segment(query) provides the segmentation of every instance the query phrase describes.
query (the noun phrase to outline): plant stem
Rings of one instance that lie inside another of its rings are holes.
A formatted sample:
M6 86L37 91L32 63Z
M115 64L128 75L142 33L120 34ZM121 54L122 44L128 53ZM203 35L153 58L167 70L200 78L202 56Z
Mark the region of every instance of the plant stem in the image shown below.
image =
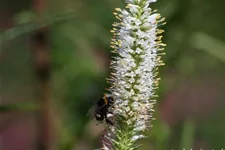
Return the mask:
M188 120L184 122L182 135L181 142L181 149L191 149L193 145L194 137L195 126L194 122L190 121L189 122Z

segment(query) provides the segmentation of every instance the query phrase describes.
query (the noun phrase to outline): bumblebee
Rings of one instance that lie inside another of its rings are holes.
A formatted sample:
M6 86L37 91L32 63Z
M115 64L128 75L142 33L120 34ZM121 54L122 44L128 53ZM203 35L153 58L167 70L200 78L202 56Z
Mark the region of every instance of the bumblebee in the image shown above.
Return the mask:
M111 125L113 125L113 122L108 118L111 116L113 116L112 110L111 109L114 103L114 100L112 96L107 94L103 94L105 95L101 98L99 100L89 111L89 115L90 114L94 117L95 117L96 120L101 122L105 120L106 124Z

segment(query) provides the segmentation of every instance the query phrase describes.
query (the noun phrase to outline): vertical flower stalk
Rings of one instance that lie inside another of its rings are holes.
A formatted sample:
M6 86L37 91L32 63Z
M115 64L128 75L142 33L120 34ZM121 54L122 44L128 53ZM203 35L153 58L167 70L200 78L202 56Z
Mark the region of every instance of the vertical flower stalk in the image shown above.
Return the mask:
M108 80L111 84L110 91L115 100L114 108L113 108L115 120L115 125L109 128L108 134L106 134L106 138L111 141L111 145L109 147L108 143L104 143L104 149L125 150L133 150L139 147L135 144L137 140L145 137L144 131L151 127L151 121L153 118L152 114L154 111L153 107L156 101L155 89L158 87L159 78L157 78L158 70L157 72L158 66L164 65L162 64L161 57L164 44L161 41L163 30L157 28L163 24L164 18L150 8L149 5L157 0L126 0L127 4L125 9L116 8L115 16L119 21L113 24L114 28L111 32L114 34L111 42L111 46L116 56L111 63L111 67L113 71L112 76Z

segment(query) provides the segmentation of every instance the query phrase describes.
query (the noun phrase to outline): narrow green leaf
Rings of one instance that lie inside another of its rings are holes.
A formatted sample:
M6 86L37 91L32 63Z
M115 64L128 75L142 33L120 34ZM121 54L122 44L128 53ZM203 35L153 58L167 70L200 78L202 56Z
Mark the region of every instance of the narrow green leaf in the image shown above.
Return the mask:
M195 48L206 52L220 60L224 62L225 62L225 42L221 41L220 40L213 37L204 33L198 32L197 32L192 35L194 36L191 36L191 40L190 41L192 46Z

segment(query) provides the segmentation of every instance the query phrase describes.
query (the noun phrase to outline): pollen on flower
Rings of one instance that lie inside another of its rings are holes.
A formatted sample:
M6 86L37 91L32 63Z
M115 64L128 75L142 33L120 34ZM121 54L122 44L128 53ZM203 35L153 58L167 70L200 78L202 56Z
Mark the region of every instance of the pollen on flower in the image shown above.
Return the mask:
M111 63L111 67L113 71L108 81L112 85L109 89L115 100L114 109L115 125L109 129L114 131L111 136L114 147L116 147L123 142L131 141L127 145L131 144L137 140L145 137L143 132L151 127L151 120L153 120L154 105L156 102L157 95L154 93L158 86L160 78L157 78L158 72L158 66L165 65L161 59L161 55L164 55L163 50L166 45L162 43L162 33L165 31L157 28L164 24L165 18L162 18L160 14L156 13L158 11L150 9L149 5L157 0L126 0L127 4L126 9L116 8L114 14L118 21L113 23L113 29L109 32L113 33L113 37L111 41L112 52L116 54ZM124 141L120 141L127 138L131 140Z
M121 9L119 8L115 8L116 11L121 11Z

